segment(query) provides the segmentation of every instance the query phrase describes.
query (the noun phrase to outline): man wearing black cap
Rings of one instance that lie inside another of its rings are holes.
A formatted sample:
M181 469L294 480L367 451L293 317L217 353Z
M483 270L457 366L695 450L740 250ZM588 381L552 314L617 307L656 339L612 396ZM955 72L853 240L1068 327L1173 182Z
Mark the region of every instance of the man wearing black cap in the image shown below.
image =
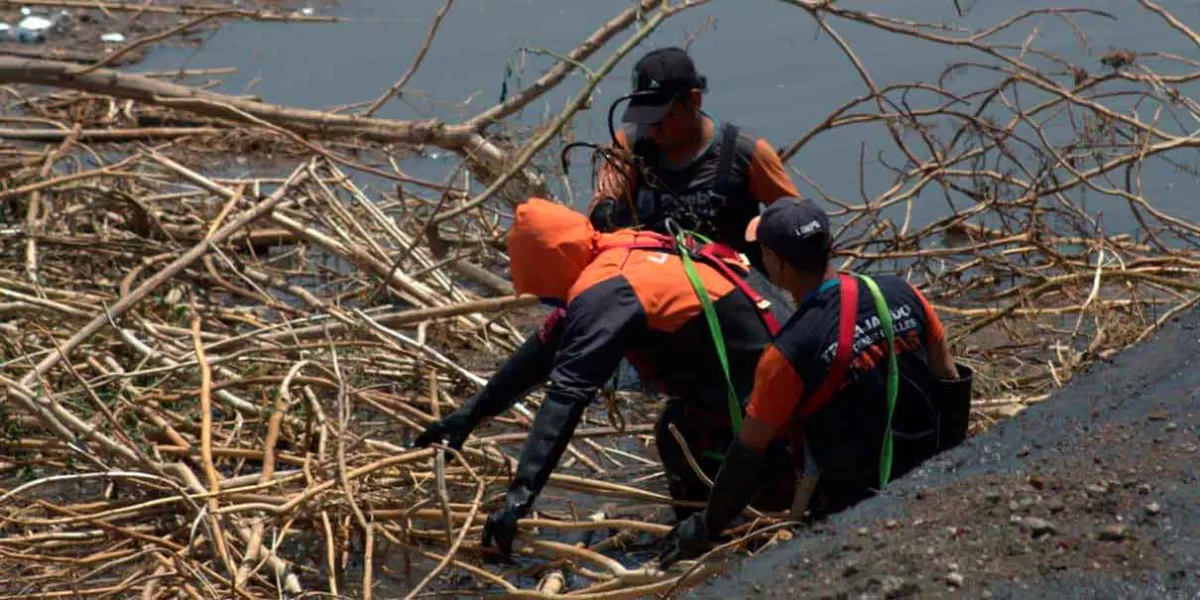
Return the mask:
M769 205L779 198L799 195L770 144L760 137L756 140L738 132L736 125L719 126L715 119L701 111L702 92L708 88L705 78L698 74L691 59L680 48L665 48L649 52L635 64L633 90L624 116L625 126L616 134L618 143L633 150L644 162L653 180L644 181L636 173L628 180L611 163L604 163L590 211L592 224L600 233L635 227L667 234L666 219L740 251L758 271L747 272L746 279L779 307L787 307L786 298L776 296L759 274L763 267L757 244L744 240L745 227L758 213L760 204ZM502 413L549 376L563 331L565 311L554 311L534 335L530 336L479 392L467 400L459 410L433 423L413 442L420 448L444 439L453 447L460 447L477 425L487 416Z
M778 198L800 196L774 149L765 139L746 136L734 124L722 124L702 110L702 98L708 84L684 50L674 47L650 51L635 64L633 71L633 91L623 117L623 126L616 133L616 143L636 156L646 171L627 170L631 176L606 161L601 169L589 212L597 229L610 230L621 227L641 227L666 233L665 220L671 218L676 224L727 245L744 254L755 267L762 268L757 245L744 240L745 227L759 212L759 205L769 205Z
M667 48L648 52L634 67L633 93L623 118L625 125L616 134L618 144L637 155L647 170L627 179L617 167L604 162L589 213L594 228L603 233L632 227L668 234L667 220L741 252L758 271L745 272L745 279L777 308L788 308L786 299L777 296L759 273L763 267L757 244L744 240L744 229L759 212L759 205L768 205L780 198L799 195L772 146L765 139L743 136L735 125L721 124L701 110L702 96L708 85L682 48ZM566 327L565 309L555 310L535 334L530 337L489 380L487 386L465 401L460 409L431 424L413 442L417 448L445 440L452 447L460 447L476 427L488 417L502 413L549 377Z
M768 207L746 229L746 239L760 242L766 270L774 281L792 295L799 308L760 358L743 428L726 453L705 509L679 523L661 562L664 569L675 561L702 555L728 524L742 512L762 481L780 477L781 473L764 473L763 451L777 435L791 431L792 453L803 473L793 503L792 516L822 517L861 501L937 452L960 442L965 435L970 398L971 371L955 363L947 347L943 327L923 294L903 279L892 276L868 277L837 273L830 263L831 241L829 221L824 211L809 200L782 199Z

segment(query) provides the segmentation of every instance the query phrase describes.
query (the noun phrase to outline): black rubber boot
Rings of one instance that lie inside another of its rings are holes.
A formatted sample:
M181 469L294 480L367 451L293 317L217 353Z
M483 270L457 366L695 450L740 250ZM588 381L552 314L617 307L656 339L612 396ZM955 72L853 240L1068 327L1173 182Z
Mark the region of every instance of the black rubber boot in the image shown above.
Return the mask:
M942 451L952 448L964 441L967 435L972 392L973 374L972 369L960 363L955 363L960 378L954 380L940 379L938 389L939 429L939 446Z

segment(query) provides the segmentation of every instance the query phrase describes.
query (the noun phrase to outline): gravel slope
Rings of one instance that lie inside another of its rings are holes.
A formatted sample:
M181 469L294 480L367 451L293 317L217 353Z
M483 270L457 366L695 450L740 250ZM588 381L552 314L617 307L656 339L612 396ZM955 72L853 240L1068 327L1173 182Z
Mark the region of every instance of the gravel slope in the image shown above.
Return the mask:
M731 573L691 592L691 598L857 598L861 597L1108 598L1200 598L1200 359L1200 310L1193 310L1168 325L1151 340L1085 372L1053 397L934 460L893 485L886 492L747 562L729 565Z

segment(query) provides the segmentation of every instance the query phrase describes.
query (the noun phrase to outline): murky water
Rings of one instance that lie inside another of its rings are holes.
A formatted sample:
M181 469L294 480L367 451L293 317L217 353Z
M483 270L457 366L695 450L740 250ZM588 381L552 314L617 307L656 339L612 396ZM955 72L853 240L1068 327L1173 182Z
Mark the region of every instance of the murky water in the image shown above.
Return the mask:
M846 100L863 94L866 88L848 60L804 11L781 2L766 0L717 0L670 20L644 43L643 48L680 44L699 30L690 50L711 85L704 107L720 119L730 120L782 147L791 143ZM226 79L223 92L256 94L269 101L324 109L374 99L406 70L442 0L345 0L333 7L315 7L350 19L338 24L231 24L214 33L197 49L157 49L137 69L237 66L239 73ZM536 78L555 58L521 53L521 47L566 53L597 26L629 5L627 0L457 0L418 74L411 80L402 99L392 101L379 114L386 117L459 119L488 107L500 97L506 64L524 62L524 73L508 83L511 90ZM1129 0L1088 0L1074 5L1112 12L1117 21L1082 14L1074 19L1087 33L1087 50L1062 18L1043 14L995 41L1019 43L1036 27L1036 46L1078 61L1093 72L1103 72L1098 56L1118 47L1195 56L1193 44ZM815 138L790 163L831 195L854 202L860 201L859 155L866 143L865 191L869 197L891 186L890 176L875 154L892 146L881 126L846 128ZM834 22L879 85L914 80L933 81L950 62L975 55L879 32L854 23ZM844 5L916 20L940 21L978 29L1022 10L1046 6L1032 0L1000 2L959 1L969 13L959 20L951 0L893 1L848 2ZM1151 159L1142 177L1146 195L1157 205L1178 215L1200 220L1200 208L1193 201L1198 179L1187 167ZM601 84L597 105L574 122L578 139L606 142L605 112L609 102L627 90L629 72L639 48ZM525 111L523 121L533 123L559 113L566 99L583 84L583 75L575 74L568 83ZM914 218L925 219L944 213L947 205L931 187L914 208ZM444 176L454 161L408 161L404 167L416 175L435 179ZM1193 0L1166 0L1161 3L1187 23L1200 23L1200 4ZM1124 201L1090 195L1088 211L1122 212ZM585 173L577 175L574 187L578 204L590 195ZM1130 221L1109 215L1106 224L1117 229L1132 226ZM588 62L597 67L615 47L615 43ZM816 196L816 189L796 177L803 193ZM892 165L902 162L890 152L883 155Z

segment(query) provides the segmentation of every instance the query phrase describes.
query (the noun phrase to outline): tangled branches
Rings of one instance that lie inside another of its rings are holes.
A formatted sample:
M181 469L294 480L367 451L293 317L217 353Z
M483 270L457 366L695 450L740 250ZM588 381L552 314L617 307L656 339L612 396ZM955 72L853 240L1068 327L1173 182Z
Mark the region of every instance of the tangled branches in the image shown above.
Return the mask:
M1200 108L1180 88L1200 78L1197 62L1164 53L1116 51L1101 55L1097 65L1080 64L1036 47L1037 26L1021 44L992 42L1031 20L1046 17L1062 19L1078 32L1077 18L1113 18L1093 9L1047 8L1028 11L972 33L844 8L832 3L787 0L809 12L857 70L868 93L843 105L781 152L788 159L821 135L848 135L851 126L883 126L892 144L878 153L893 181L884 192L857 203L825 195L843 221L839 245L845 268L901 272L913 279L950 319L958 351L982 371L981 426L1044 397L1087 366L1144 339L1166 319L1200 300L1194 278L1199 227L1156 206L1143 187L1144 174L1164 164L1185 171L1200 142L1186 125L1200 116ZM970 54L928 81L880 86L834 26L847 21ZM1147 0L1142 5L1162 16L1171 27L1195 41L1197 35L1161 7ZM938 215L922 225L913 213Z
M553 122L509 152L487 133L660 3L645 1L608 22L533 85L460 125L391 122L278 107L100 71L73 79L67 66L0 62L14 80L69 88L21 95L10 107L0 171L0 385L0 597L230 597L418 595L438 590L534 597L618 598L670 593L712 572L711 563L687 564L667 574L647 565L666 527L653 514L669 506L649 444L654 400L627 392L616 393L623 421L591 410L532 518L524 520L518 564L503 564L477 542L486 511L503 492L539 393L477 432L462 450L409 448L410 438L482 385L488 368L520 343L536 299L511 296L502 241L511 213L489 196L518 175L590 99L583 93ZM881 193L847 201L805 177L838 219L841 268L902 273L915 280L946 318L957 353L977 370L976 431L1045 397L1082 369L1148 337L1165 319L1200 301L1200 226L1161 207L1144 181L1158 164L1186 171L1200 141L1188 127L1200 112L1183 87L1200 79L1200 62L1152 51L1110 53L1085 66L1026 43L994 42L1035 18L1107 18L1092 9L1038 9L972 33L844 8L837 3L788 0L813 17L857 71L866 89L780 151L785 160L802 155L818 137L884 129L886 148L874 148L892 183ZM846 21L968 53L926 81L881 86L836 28ZM490 191L414 179L400 171L398 150L425 141L453 148ZM756 515L714 557L790 537L778 520ZM1140 0L1173 33L1200 45L1196 32L1158 4ZM253 176L231 176L227 155L250 156ZM591 88L634 44L629 42L588 77ZM645 19L652 26L686 5L676 2Z

